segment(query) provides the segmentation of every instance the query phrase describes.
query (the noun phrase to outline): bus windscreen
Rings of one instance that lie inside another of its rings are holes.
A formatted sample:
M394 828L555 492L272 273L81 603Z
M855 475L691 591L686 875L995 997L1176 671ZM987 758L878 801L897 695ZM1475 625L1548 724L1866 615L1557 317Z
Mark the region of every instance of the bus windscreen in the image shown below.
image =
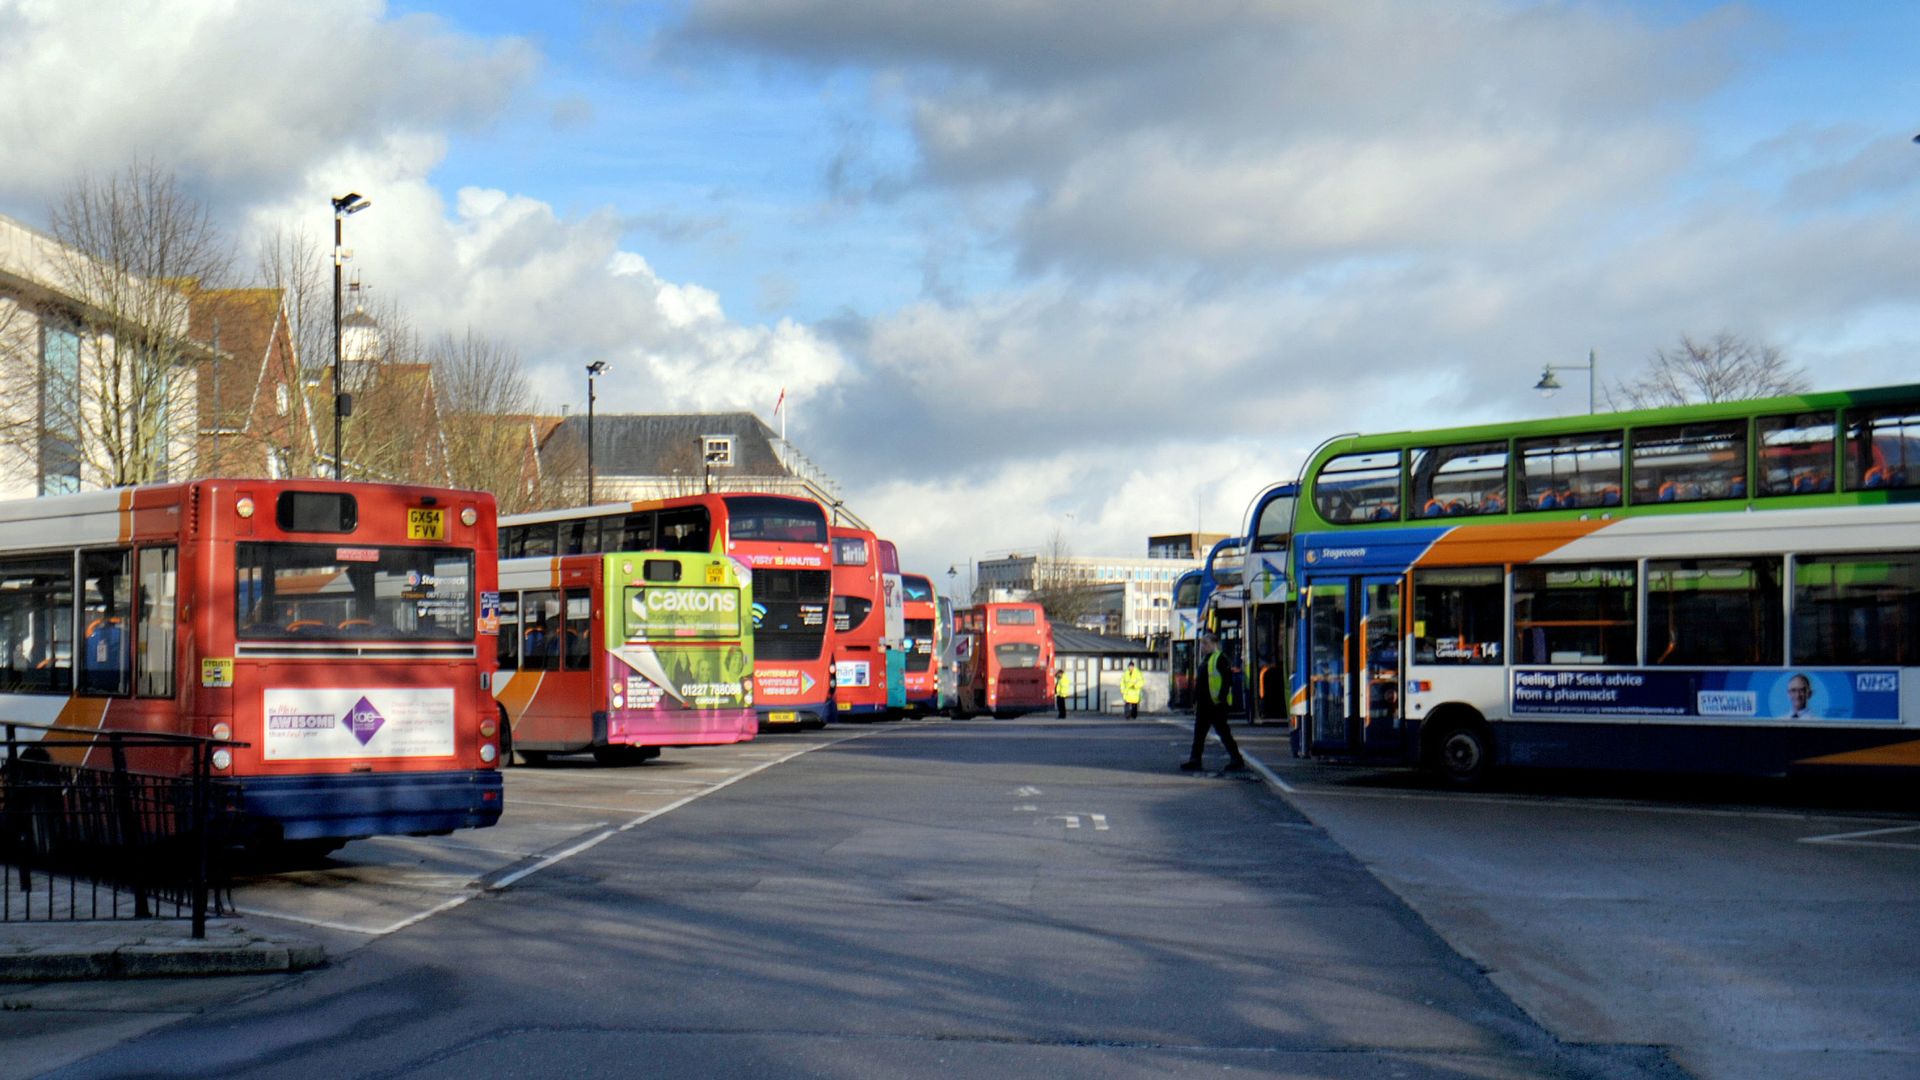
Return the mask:
M728 512L729 537L736 541L827 543L827 523L819 504L806 500L765 496L735 496L723 499Z

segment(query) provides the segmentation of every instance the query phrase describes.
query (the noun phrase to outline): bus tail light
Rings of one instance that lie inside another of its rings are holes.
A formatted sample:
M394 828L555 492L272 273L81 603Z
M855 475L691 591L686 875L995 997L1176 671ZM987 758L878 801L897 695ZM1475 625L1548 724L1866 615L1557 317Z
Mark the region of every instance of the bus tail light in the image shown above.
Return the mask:
M491 743L483 743L480 748L480 756L482 761L486 763L491 763L495 761L497 756L497 751L495 746Z
M477 510L471 506L462 507L460 514L460 520L464 526L473 527L477 522L478 518Z
M211 763L213 768L224 771L230 768L232 764L232 754L225 748L218 748L211 754Z
M231 739L232 735L231 725L221 722L213 725L211 729L211 737L216 740L223 741Z
M484 737L490 738L495 735L497 728L493 719L489 718L483 720L480 725L479 730L480 735Z
M250 497L242 497L235 503L235 509L238 516L243 519L249 519L253 516L255 509L254 500Z

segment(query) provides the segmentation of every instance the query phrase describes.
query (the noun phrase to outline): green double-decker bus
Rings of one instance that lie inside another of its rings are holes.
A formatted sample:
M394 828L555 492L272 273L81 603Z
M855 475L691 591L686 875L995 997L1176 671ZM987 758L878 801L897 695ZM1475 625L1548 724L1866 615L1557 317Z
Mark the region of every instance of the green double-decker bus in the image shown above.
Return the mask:
M1342 437L1322 446L1309 462L1293 531L1300 533L1375 527L1437 519L1514 522L1640 514L1874 504L1920 499L1920 384L1412 432Z
M1292 689L1296 752L1318 757L1425 762L1464 782L1499 764L1780 774L1810 769L1920 768L1920 384L1493 425L1336 438L1315 452L1304 471L1293 539L1299 642Z

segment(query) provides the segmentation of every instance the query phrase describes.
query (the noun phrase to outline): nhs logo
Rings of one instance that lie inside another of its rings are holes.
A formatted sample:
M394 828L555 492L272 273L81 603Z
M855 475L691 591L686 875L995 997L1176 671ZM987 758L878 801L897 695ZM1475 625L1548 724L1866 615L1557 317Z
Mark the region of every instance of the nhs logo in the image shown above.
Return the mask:
M1855 673L1856 693L1897 693L1899 688L1898 672L1871 672L1869 673Z

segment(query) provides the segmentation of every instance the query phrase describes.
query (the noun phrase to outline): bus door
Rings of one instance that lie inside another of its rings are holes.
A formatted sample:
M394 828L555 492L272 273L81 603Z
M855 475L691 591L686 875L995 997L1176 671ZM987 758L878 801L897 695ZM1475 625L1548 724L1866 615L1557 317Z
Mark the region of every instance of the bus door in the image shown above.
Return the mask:
M1360 701L1363 750L1369 754L1398 754L1405 740L1400 712L1402 669L1402 583L1399 577L1364 577L1356 581L1363 597L1360 612L1361 632L1358 636L1361 652L1357 682L1364 693Z
M1399 753L1404 737L1400 716L1402 616L1402 580L1394 576L1367 576L1319 581L1310 587L1308 621L1309 720L1312 752L1336 755Z
M1307 664L1310 754L1347 754L1355 750L1357 727L1350 709L1352 673L1349 616L1349 582L1345 579L1315 582L1307 588Z
M1269 721L1287 722L1290 689L1287 674L1287 646L1286 621L1290 606L1284 603L1264 603L1255 608L1249 678L1252 688L1254 722Z

